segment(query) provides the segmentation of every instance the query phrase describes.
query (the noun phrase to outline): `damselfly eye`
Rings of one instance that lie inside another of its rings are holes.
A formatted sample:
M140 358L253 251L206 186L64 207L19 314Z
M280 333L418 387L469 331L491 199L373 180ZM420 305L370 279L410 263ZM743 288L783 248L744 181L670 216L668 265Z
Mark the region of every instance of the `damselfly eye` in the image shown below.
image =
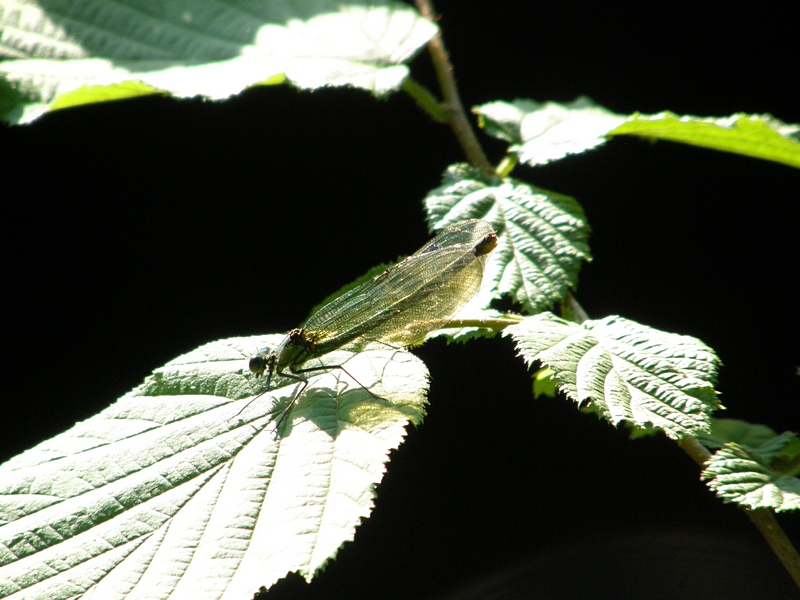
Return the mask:
M250 358L249 363L249 369L258 377L262 377L267 368L267 361L263 355L259 354L254 356Z

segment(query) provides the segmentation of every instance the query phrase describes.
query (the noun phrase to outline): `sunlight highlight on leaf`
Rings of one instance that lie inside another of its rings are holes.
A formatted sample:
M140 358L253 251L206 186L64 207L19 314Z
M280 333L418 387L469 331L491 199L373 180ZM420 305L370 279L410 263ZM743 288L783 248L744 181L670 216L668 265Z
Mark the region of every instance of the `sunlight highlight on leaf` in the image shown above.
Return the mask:
M421 17L410 5L390 0L367 2L356 0L340 4L319 0L299 2L249 0L187 1L152 0L141 3L126 3L86 0L64 3L7 1L0 8L0 29L4 42L0 58L12 59L0 63L0 82L14 90L17 104L3 108L4 118L13 123L27 123L53 108L142 95L142 88L185 98L200 96L219 100L237 94L250 86L281 82L285 79L299 88L313 89L325 86L355 86L380 96L398 89L409 72L405 64L437 31L437 27ZM96 88L110 86L108 94Z
M539 103L529 99L517 99L510 103L500 101L489 103L473 108L473 112L479 116L479 124L488 134L511 143L510 151L516 153L521 161L530 165L539 165L563 158L567 155L581 153L594 148L604 143L608 132L624 122L627 116L615 114L600 106L587 97L580 97L571 103L561 104L553 102Z
M505 330L504 335L512 336L520 353L528 364L538 361L551 369L559 384L559 389L579 405L590 402L600 415L615 425L623 421L642 428L660 428L671 438L678 439L707 430L711 413L720 407L714 388L719 361L713 351L695 338L662 332L619 317L611 317L578 325L559 318L550 313L541 313Z
M54 599L81 595L102 599L141 596L242 599L295 570L310 580L354 533L355 527L371 513L375 489L383 475L390 451L402 443L408 423L422 421L428 377L420 360L405 351L379 346L357 353L338 351L325 356L327 364L340 364L382 398L377 399L338 369L318 373L292 409L280 436L275 434L271 417L295 392L296 382L287 381L248 404L264 388L250 376L246 361L255 348L276 343L281 336L222 340L199 348L159 368L143 384L94 417L0 465L0 596Z

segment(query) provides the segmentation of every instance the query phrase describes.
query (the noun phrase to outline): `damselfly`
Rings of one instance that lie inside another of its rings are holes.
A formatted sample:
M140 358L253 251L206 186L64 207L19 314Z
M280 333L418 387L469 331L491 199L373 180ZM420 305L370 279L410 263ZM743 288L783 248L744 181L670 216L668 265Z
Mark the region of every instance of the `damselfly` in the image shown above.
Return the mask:
M390 345L406 347L420 344L430 332L443 328L466 303L474 297L482 282L484 267L488 254L497 246L497 236L491 225L483 220L473 219L448 226L415 253L368 281L338 297L314 313L302 327L291 330L275 349L264 349L250 359L249 368L258 377L265 376L267 392L274 373L298 381L302 384L278 419L277 428L308 384L306 373L337 368L344 369L340 364L301 368L308 361L344 347L357 351L371 342L379 341Z

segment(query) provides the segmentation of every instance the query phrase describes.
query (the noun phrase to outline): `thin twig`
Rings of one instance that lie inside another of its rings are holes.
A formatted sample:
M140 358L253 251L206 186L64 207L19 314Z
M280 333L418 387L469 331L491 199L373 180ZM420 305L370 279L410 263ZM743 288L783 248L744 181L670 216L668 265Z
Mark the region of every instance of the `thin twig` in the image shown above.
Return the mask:
M454 132L471 165L479 169L488 177L493 176L495 172L493 167L484 153L477 139L466 115L458 93L451 63L442 39L441 32L437 32L428 45L432 61L444 99L443 107L448 116L447 120ZM432 22L437 20L432 4L429 0L416 0L415 3L422 16Z
M757 527L775 554L786 569L798 587L800 587L800 556L778 523L772 511L764 508L745 511L753 524Z
M800 556L778 523L772 511L764 508L751 510L740 507L760 532L776 556L790 575L796 584L800 587ZM711 458L711 453L694 437L688 436L679 441L679 446L699 465L703 467L708 459Z
M711 457L711 453L695 438L691 436L686 436L678 442L679 447L691 457L700 467L704 467L707 460Z
M567 289L561 301L562 308L562 312L570 313L576 317L578 324L589 320L588 315L571 292Z

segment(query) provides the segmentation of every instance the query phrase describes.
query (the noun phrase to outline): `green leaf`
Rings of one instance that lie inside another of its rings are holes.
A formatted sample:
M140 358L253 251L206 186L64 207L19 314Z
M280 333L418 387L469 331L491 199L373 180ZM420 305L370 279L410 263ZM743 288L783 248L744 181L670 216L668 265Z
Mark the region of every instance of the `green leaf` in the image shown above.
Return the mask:
M542 164L597 147L612 136L632 135L654 140L667 140L769 160L800 168L800 126L783 122L767 114L759 115L738 113L724 118L681 116L668 112L651 115L635 114L629 117L613 113L583 96L571 103L561 104L551 102L539 103L529 99L518 99L511 102L496 101L472 108L478 116L479 125L490 135L511 143L510 151L516 153L521 161L533 165Z
M731 442L714 454L707 463L702 476L709 481L708 485L721 498L726 502L734 503L749 509L765 508L777 511L796 510L800 509L800 479L782 474L771 467L768 459L760 453ZM790 445L798 439L793 434L785 435L775 437L775 445L780 446Z
M12 123L27 123L51 109L152 93L168 93L177 97L201 96L222 100L250 86L288 81L299 88L312 89L324 86L354 86L382 95L399 88L409 72L404 63L437 32L436 26L421 17L411 6L392 0L333 2L322 0L285 1L277 0L187 0L180 2L157 0L136 3L87 0L56 2L8 0L0 8L0 57L12 59L0 63L0 115Z
M706 448L713 449L721 448L731 441L746 447L755 448L777 436L776 432L767 426L734 419L712 418L710 432L698 435L698 439Z
M553 371L549 368L540 368L533 376L533 394L534 398L539 398L540 396L555 397L557 389L557 380L553 375Z
M572 198L541 189L509 177L486 183L478 171L464 164L450 166L444 176L442 186L431 191L425 200L429 226L432 231L468 218L481 218L491 223L498 234L498 244L487 261L483 284L476 297L475 305L484 307L502 294L508 294L530 312L537 312L559 300L568 289L575 288L580 267L584 260L591 260L588 242L589 227L581 206Z
M798 458L800 458L800 440L794 432L787 431L760 445L757 449L758 454L769 462L771 468L781 470L782 474L788 474L787 468L793 468L792 474L797 474L800 470L800 465L798 465Z
M650 139L661 139L729 152L782 163L800 169L800 126L786 124L769 115L760 115L736 114L723 118L704 118L692 116L678 116L668 111L655 115L634 115L627 122L608 132L608 136L623 135L634 135Z
M473 108L473 112L479 116L479 124L488 134L511 143L510 151L518 154L520 160L530 165L537 165L560 159L570 154L577 154L596 147L605 142L607 133L624 122L627 117L612 113L586 97L580 97L571 103L559 104L554 102L540 103L527 99L517 99L510 103L501 101L493 102Z
M143 384L94 417L0 465L0 596L58 599L88 594L102 599L127 597L248 598L262 585L268 586L295 570L310 580L354 533L355 527L371 513L376 484L380 483L390 451L401 443L408 423L422 421L427 383L424 365L408 352L378 346L359 353L336 352L324 357L327 364L341 364L381 399L358 386L340 368L317 373L289 413L278 436L271 417L286 406L297 390L298 382L279 378L277 388L254 398L264 387L247 370L247 356L260 347L277 343L282 336L227 339L209 344L176 359L154 372Z
M720 406L714 388L719 361L713 351L695 338L662 332L616 316L577 325L559 318L550 313L542 313L506 329L503 335L511 335L527 365L537 361L550 368L559 383L559 389L579 405L590 402L599 414L616 426L620 421L642 428L660 427L670 438L679 439L708 429L710 414Z
M699 435L698 440L709 449L718 449L733 443L747 451L757 454L763 461L768 462L770 468L781 474L794 476L800 474L800 438L792 432L785 432L780 435L767 426L734 419L725 419L713 418L711 432Z

